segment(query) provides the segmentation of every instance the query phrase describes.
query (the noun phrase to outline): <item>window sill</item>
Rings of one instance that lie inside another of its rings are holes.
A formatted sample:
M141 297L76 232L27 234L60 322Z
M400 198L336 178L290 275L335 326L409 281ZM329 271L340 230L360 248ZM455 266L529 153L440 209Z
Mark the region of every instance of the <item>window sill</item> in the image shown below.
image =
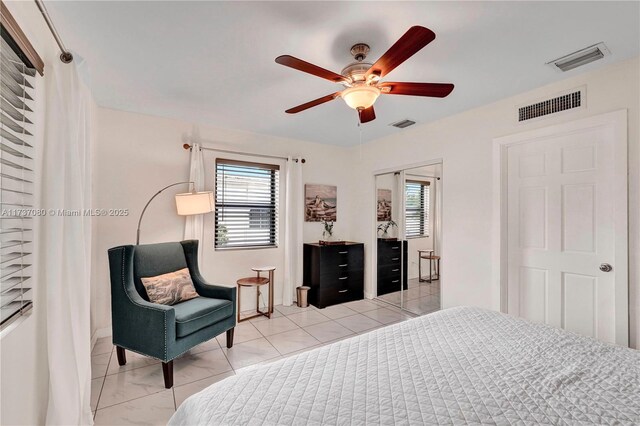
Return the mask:
M251 250L272 249L276 249L280 246L276 245L274 246L257 246L251 247L253 246L245 247L214 247L215 252L216 251L230 251L247 250Z
M22 314L17 318L8 324L4 326L0 332L0 340L2 340L15 330L29 318L30 318L33 311L33 309L30 310Z

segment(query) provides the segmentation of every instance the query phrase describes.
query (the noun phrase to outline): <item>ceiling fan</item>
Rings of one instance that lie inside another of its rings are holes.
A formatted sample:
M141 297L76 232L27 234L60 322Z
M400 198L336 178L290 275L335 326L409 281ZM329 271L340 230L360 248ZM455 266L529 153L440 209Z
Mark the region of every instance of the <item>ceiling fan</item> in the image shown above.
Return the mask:
M365 123L372 121L376 118L373 105L378 97L382 94L419 96L443 98L450 94L455 85L445 83L381 82L383 77L435 39L435 33L423 26L413 26L373 64L364 61L370 49L367 44L361 43L355 45L350 49L355 61L348 65L338 74L289 55L280 56L275 59L276 63L302 71L343 85L346 89L311 101L287 110L286 113L294 114L335 99L340 96L350 108L357 110L360 122Z

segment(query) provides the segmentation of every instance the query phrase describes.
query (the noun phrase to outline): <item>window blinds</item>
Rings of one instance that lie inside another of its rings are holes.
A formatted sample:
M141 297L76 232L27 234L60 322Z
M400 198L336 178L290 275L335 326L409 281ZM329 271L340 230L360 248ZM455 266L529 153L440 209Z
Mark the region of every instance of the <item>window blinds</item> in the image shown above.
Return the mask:
M407 181L405 185L406 198L405 203L405 234L407 238L428 236L429 230L429 182Z
M253 248L277 246L278 222L279 166L220 159L216 159L215 210L215 248Z
M33 117L33 84L36 73L35 69L27 68L5 39L6 35L3 28L0 53L0 210L0 293L1 327L3 328L32 308L32 289L33 217L37 215L33 209L34 176Z

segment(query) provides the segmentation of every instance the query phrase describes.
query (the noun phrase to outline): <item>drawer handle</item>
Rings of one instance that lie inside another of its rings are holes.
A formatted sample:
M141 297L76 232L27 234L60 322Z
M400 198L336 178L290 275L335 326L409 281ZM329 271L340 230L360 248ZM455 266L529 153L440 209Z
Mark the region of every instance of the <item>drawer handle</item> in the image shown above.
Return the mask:
M396 280L392 281L392 283L398 283L399 281L400 280Z
M392 272L396 272L400 270L399 269L393 269Z
M348 291L348 289L343 289L345 290L339 290L338 293L344 293Z
M340 254L348 254L348 251L340 251L342 252L337 252Z
M347 277L339 277L339 280L344 280L348 279L348 275Z
M348 266L348 264L340 264L339 267L344 267Z
M393 261L399 260L399 259L397 256L396 258L392 258L392 262Z
M399 249L399 246L394 246L396 247L392 247L392 249Z

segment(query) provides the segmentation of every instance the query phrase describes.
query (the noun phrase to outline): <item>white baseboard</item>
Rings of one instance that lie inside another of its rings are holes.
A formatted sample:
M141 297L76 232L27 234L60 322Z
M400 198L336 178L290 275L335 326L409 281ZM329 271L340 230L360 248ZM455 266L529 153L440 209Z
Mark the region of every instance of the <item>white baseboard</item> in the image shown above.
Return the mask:
M91 338L91 350L93 351L95 344L99 338L111 336L112 332L111 327L107 327L95 330Z

